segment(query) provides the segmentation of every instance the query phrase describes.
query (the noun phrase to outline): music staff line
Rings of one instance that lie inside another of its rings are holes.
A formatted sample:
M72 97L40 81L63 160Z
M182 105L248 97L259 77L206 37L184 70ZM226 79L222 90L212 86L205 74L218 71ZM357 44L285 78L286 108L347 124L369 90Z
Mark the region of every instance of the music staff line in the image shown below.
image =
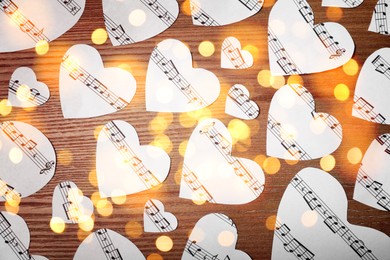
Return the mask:
M108 260L121 260L123 259L118 248L115 247L107 231L107 229L100 229L95 232L94 233L99 243L99 244L107 259Z
M151 10L154 15L155 15L163 22L169 27L170 26L174 23L175 19L175 16L168 11L158 0L140 0L147 8Z
M158 185L162 183L153 175L153 173L149 170L148 170L142 161L131 148L125 140L125 136L112 120L102 129L108 138L118 151L121 155L124 161L132 170L139 178L145 186L145 187L149 189Z
M372 251L365 246L364 242L355 235L337 216L325 203L310 187L300 176L295 176L290 183L302 197L307 204L311 210L315 210L323 220L324 224L329 228L332 233L336 234L357 254L361 259L366 260L377 260L378 258L374 255Z
M241 3L247 8L251 11L257 12L261 9L262 5L259 2L259 0L239 0L240 4Z
M170 223L161 213L159 208L154 204L152 200L150 200L146 202L144 209L145 213L158 229L161 232L169 232L174 230Z
M76 197L74 193L75 191L76 190L71 190L72 188L70 181L66 181L59 184L59 188L63 203L62 205L65 212L68 220L69 220L73 223L78 223L79 220L81 216L80 210L80 206Z
M4 181L0 178L0 196L2 196L5 201L20 201L21 197L22 197L21 193L17 192L14 187L13 187L9 185Z
M389 4L389 0L379 0L376 5L374 9L375 24L376 28L376 32L377 32L380 34L388 35L389 34L388 23L387 13L386 10L390 3Z
M258 108L252 104L251 103L249 97L246 93L243 92L243 90L235 86L234 86L229 90L228 95L240 109L248 118L253 119L257 117L259 113L260 112Z
M230 258L227 254L224 258L218 258L219 254L215 254L215 255L209 252L205 249L198 245L196 241L194 241L188 240L186 244L185 251L191 255L193 257L198 260L230 260Z
M186 164L183 164L182 172L183 174L183 179L194 195L201 201L207 201L211 203L216 203L216 202L211 195L198 179L194 172L190 170Z
M390 80L390 63L380 55L377 55L372 62L373 66L374 64L375 69L378 73L382 74Z
M27 86L22 84L21 83L20 85L19 80L10 80L9 87L10 92L14 95L21 98L24 101L26 101L34 105L38 106L44 104L48 99L49 98L43 96L37 89L33 88L29 88L29 92L22 90L23 91L18 91L18 89L22 86Z
M201 24L205 26L219 26L221 25L208 14L203 10L193 1L191 1L190 4L191 11L193 19L197 21Z
M2 130L8 137L14 143L22 150L24 154L28 156L28 157L40 170L40 174L45 174L49 171L52 170L55 164L54 160L49 161L36 147L38 145L33 139L29 139L16 128L12 122L7 121L0 123L0 127Z
M376 139L380 145L382 145L386 146L385 150L383 151L386 152L388 154L390 154L390 136L388 134L385 134L378 136Z
M381 114L374 111L374 106L369 103L368 101L363 98L356 95L354 97L354 102L353 107L354 111L358 113L365 120L381 124L385 124L386 120L386 118L382 115Z
M105 25L107 29L107 33L117 41L118 41L119 44L122 45L130 44L135 42L125 31L122 25L119 24L119 25L114 22L108 15L104 14L103 13Z
M57 0L68 12L74 16L78 13L81 9L80 5L74 0Z
M222 51L231 63L236 69L243 69L251 67L245 62L240 49L236 47L230 42L228 38L227 38L223 41L222 46Z

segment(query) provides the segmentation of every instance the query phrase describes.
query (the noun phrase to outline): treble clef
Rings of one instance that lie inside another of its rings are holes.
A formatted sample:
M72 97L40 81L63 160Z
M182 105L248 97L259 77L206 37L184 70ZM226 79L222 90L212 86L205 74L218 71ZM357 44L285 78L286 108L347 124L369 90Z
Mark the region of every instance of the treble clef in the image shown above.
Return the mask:
M54 165L55 164L54 161L49 161L51 162L46 162L45 164L45 168L41 169L40 174L46 174L46 172L50 170Z

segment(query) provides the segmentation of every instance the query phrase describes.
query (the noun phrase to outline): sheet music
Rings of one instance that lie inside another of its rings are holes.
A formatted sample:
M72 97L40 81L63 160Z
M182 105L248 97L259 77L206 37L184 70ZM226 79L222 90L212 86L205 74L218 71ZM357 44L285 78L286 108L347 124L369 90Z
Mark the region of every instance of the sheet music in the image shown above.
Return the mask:
M34 106L39 106L47 102L48 98L41 95L39 91L38 90L34 88L30 89L29 93L24 92L26 91L19 92L22 94L18 94L17 90L23 85L21 84L20 84L18 80L10 80L9 86L9 90L11 94L15 96L15 98L18 97L25 101L26 101Z
M374 9L370 24L368 30L374 32L384 35L389 35L390 21L390 19L387 17L390 9L389 4L390 6L390 1L388 0L378 0L378 1Z
M239 40L234 37L228 37L222 42L221 57L221 68L234 69L243 69L251 67L253 64L253 58L252 54L248 51L241 49L241 44Z
M193 22L193 24L197 25L208 26L220 26L220 24L216 21L208 14L203 10L200 7L195 1L191 1L190 3L192 16Z
M76 0L57 0L68 12L74 16L75 15L82 9L80 5L78 4Z
M147 201L144 207L144 232L170 232L176 229L178 224L176 217L172 213L166 212L164 206L162 202L158 200L153 199Z
M192 192L197 200L202 201L207 201L211 203L217 203L210 194L207 190L201 183L198 178L193 171L192 171L184 164L183 163L182 174L183 178L182 179L188 186L192 191Z
M19 192L15 190L15 188L9 185L4 181L0 178L0 195L3 199L3 201L20 201L21 196L22 196Z
M114 47L115 46L119 44L119 45L123 45L130 44L135 42L126 32L124 28L121 24L116 24L108 15L104 14L103 13L105 25L108 33L112 42L114 38L116 43L113 42Z
M322 157L333 152L340 144L342 140L342 128L338 120L331 115L315 111L315 103L312 95L306 88L298 84L288 84L279 89L272 99L270 109L268 114L267 133L267 155L292 160L309 160Z
M232 86L228 92L228 96L226 100L225 107L225 113L243 119L254 119L258 117L260 110L257 104L249 98L249 92L246 87L240 84L236 84Z
M355 116L357 116L368 121L369 121L381 124L386 124L386 118L382 115L379 113L375 112L375 107L368 102L368 101L361 97L359 97L355 95L354 98L353 111L355 114Z
M115 247L108 233L107 234L107 229L101 229L94 232L94 233L98 241L103 252L107 258L108 259L113 259L111 260L118 259L123 259L121 255L119 250Z
M345 8L354 8L362 4L364 0L322 0L322 6L336 7Z

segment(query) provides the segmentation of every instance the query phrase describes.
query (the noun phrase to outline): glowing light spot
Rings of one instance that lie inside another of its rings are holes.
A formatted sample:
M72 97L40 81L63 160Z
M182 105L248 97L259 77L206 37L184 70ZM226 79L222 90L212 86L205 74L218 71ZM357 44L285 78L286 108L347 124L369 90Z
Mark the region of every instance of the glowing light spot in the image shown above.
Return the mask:
M144 11L140 9L134 9L129 15L128 20L130 24L136 27L142 26L145 23L146 19L146 15Z
M104 126L105 125L97 125L99 126L95 127L94 132L94 136L96 140L98 139L99 135L102 130Z
M303 213L301 219L302 224L306 227L310 227L314 226L317 222L318 218L318 215L316 211L312 211L310 210Z
M271 85L274 89L278 89L285 85L285 80L283 76L272 76L270 81Z
M31 91L28 85L22 84L23 85L19 86L16 92L17 99L22 102L23 102L30 100L32 98Z
M84 215L80 217L79 222L81 223L78 223L79 228L83 230L84 231L91 231L94 227L94 220L89 216Z
M348 99L349 97L350 92L348 86L347 86L344 84L338 84L334 89L334 95L337 100L344 101Z
M183 158L186 152L188 141L186 140L182 142L181 142L179 146L179 153Z
M205 41L201 42L198 48L199 53L203 56L205 57L209 57L213 55L215 51L215 48L213 43L209 41Z
M258 57L259 55L259 51L257 47L253 45L247 45L243 47L243 50L245 50L251 53L253 57Z
M113 190L111 194L111 199L113 202L114 203L118 205L121 205L125 203L127 198L126 193L124 191L117 189L115 190Z
M327 125L321 118L317 118L316 120L312 119L310 122L310 129L313 133L318 135L323 133L327 127Z
M6 99L4 99L0 101L0 113L2 116L6 116L11 113L12 109L11 103Z
M147 260L163 260L163 257L160 255L156 253L154 253L150 254L147 258Z
M97 212L102 216L107 217L113 214L113 208L112 203L106 200L101 200L97 203L96 208Z
M229 247L230 246L234 243L235 239L235 238L234 234L230 231L226 230L227 231L223 231L218 234L218 242L221 246L225 247Z
M59 150L57 153L57 160L60 165L70 165L72 163L73 159L73 153L69 150L65 149L67 150Z
M9 157L11 161L15 164L19 164L22 160L23 158L23 154L22 150L17 147L13 147L9 152Z
M261 154L259 155L257 155L254 159L254 161L258 164L262 166L264 162L267 158L265 155Z
M88 175L88 179L91 185L95 187L99 186L98 185L97 179L97 175L95 170L91 170Z
M84 239L86 239L91 232L90 231L86 231L79 229L78 229L77 233L77 237L79 241L84 241Z
M257 76L257 80L260 85L264 87L270 87L271 85L271 80L272 76L270 71L268 70L263 70L259 72Z
M14 206L9 204L7 200L5 203L5 208L7 212L15 214L18 214L20 207L18 206Z
M151 144L151 145L162 148L163 149L168 153L170 153L171 152L173 147L172 143L170 139L167 135L163 134L157 134L159 135L155 136L154 140Z
M244 140L250 137L250 129L248 125L244 122L238 119L234 119L230 121L228 125L228 129L233 139L233 143L235 143L239 140Z
M6 200L9 205L13 207L18 207L21 201L21 197L16 195L12 196L8 196L10 195L6 196L7 199Z
M190 16L191 14L191 9L190 0L186 0L182 3L181 7L182 13L184 13L186 15Z
M163 252L167 252L171 250L173 246L173 242L171 238L167 236L161 236L156 239L156 246L159 250Z
M42 55L46 54L49 50L49 44L48 42L44 40L41 40L37 42L35 46L35 50L38 55Z
M169 124L165 118L161 116L157 116L152 120L151 120L149 124L149 128L153 133L160 134L164 133L164 131L168 128Z
M320 163L321 168L325 171L331 171L335 166L336 162L335 158L331 155L328 155L321 158Z
M175 183L178 185L180 185L181 181L181 166L179 170L175 172L174 179Z
M204 199L199 198L196 194L192 193L191 198L192 196L192 202L196 205L202 205L207 201Z
M64 232L66 226L64 220L58 217L52 217L50 221L50 227L53 232L59 234Z
M107 201L107 200L105 197L104 199L100 197L100 193L99 192L95 192L91 195L90 199L91 197L91 200L95 206L96 208L97 206L97 205L100 200L104 200Z
M304 85L304 81L302 77L299 75L292 75L288 77L287 84L299 84L303 86Z
M94 30L91 36L91 39L94 44L100 45L104 44L107 40L108 36L106 30L102 28L99 28Z
M327 16L329 20L334 21L338 21L342 18L343 14L343 12L341 8L337 7L328 7L326 11L326 16Z
M357 74L359 69L359 66L356 60L352 59L351 58L348 62L343 65L343 70L347 75L352 76L353 76Z
M348 151L347 156L348 161L352 164L356 164L360 162L362 158L362 151L357 147L353 147Z
M197 122L197 120L193 118L188 116L188 114L184 113L180 113L179 118L180 125L186 128L191 128L195 126Z
M269 157L264 160L263 167L264 171L268 174L273 174L277 173L280 169L281 165L279 159L273 157Z
M294 165L298 163L300 161L296 160L287 160L286 158L285 162L290 165Z
M123 63L119 65L118 64L118 68L120 68L129 72L132 73L132 71L131 66L127 63Z
M276 215L272 215L268 217L267 218L265 224L267 229L270 230L275 230L275 225L277 220L277 216Z
M125 231L128 237L133 238L137 238L141 236L143 232L143 227L140 223L136 222L127 222L125 226Z
M272 7L274 5L275 1L276 0L269 0L267 1L263 1L263 7Z

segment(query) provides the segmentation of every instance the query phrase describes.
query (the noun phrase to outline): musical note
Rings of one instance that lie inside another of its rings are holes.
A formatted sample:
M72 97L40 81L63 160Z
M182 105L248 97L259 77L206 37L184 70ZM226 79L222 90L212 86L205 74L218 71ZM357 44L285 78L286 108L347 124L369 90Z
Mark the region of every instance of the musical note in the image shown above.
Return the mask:
M74 16L78 13L81 9L80 5L74 0L57 0L68 12Z
M39 106L47 102L48 98L43 96L37 89L33 88L34 89L29 89L29 91L24 91L23 87L22 89L23 90L18 92L18 90L21 86L25 86L27 85L20 84L19 80L15 80L11 79L9 85L9 89L10 93L18 97L24 101L28 102L36 106Z
M231 258L227 255L222 259L223 258L218 258L218 254L215 254L215 255L209 252L205 249L198 245L196 241L194 241L188 240L184 251L185 252L189 254L196 259L211 260L227 260Z
M148 200L145 205L144 210L144 211L151 221L156 226L160 233L161 232L169 232L174 230L175 229L167 219L165 218L160 210L152 200Z
M390 63L384 59L381 55L377 55L372 62L373 66L374 64L375 69L378 73L382 74L388 78L389 80L390 78Z
M186 164L183 164L183 170L182 168L183 174L183 179L184 181L188 186L192 192L193 195L201 201L207 201L211 203L216 203L216 202L210 194L202 184L197 177L194 172L190 170Z
M78 202L77 194L78 190L76 186L72 187L71 182L67 181L66 181L59 183L59 185L58 185L62 199L63 204L62 204L68 220L69 220L73 223L78 223L81 216L81 212L80 205Z
M324 121L331 130L337 135L340 140L342 139L342 128L340 123L332 116L328 114L321 113L317 113L314 111L312 111L311 114L313 118L313 119L317 120L318 118Z
M168 27L172 25L175 20L175 16L172 14L166 9L164 7L158 0L140 0L143 4L153 12L157 17L161 19L161 21L165 23Z
M369 103L368 101L361 97L359 97L355 95L354 97L354 101L353 110L359 114L362 118L368 121L374 122L376 123L385 124L386 120L387 119L380 114L381 113L376 113L374 110L374 106Z
M251 67L245 61L243 57L240 49L236 47L230 42L229 37L223 41L222 47L222 51L224 54L233 65L236 69L243 69Z
M260 4L259 0L239 0L240 4L241 3L251 11L257 12L261 9L262 5L263 4Z
M374 10L374 14L376 31L377 33L387 35L389 34L388 23L387 13L386 9L388 9L389 3L389 1L387 0L379 0L376 5Z
M123 259L118 248L114 246L114 245L108 233L107 229L100 229L95 232L94 233L99 243L101 248L105 255L107 259L118 260L116 259L121 260Z
M240 109L249 119L253 119L257 117L258 116L260 111L258 107L250 101L249 97L242 89L235 85L229 90L228 95Z
M199 25L208 26L219 26L220 24L209 15L197 5L194 1L190 1L191 12L192 14L193 20L201 24Z
M18 192L15 189L15 188L9 185L4 181L0 178L0 196L2 196L4 200L9 201L20 201L22 195Z
M117 41L120 45L124 45L133 43L135 42L125 31L122 25L118 24L120 25L117 24L110 18L105 14L102 15L104 15L104 19L105 25L107 29L108 34Z
M325 47L330 54L329 58L332 59L336 59L342 56L346 51L344 48L340 48L339 46L339 42L335 41L333 36L329 34L328 30L326 28L324 23L320 23L312 27L315 33L319 39Z

